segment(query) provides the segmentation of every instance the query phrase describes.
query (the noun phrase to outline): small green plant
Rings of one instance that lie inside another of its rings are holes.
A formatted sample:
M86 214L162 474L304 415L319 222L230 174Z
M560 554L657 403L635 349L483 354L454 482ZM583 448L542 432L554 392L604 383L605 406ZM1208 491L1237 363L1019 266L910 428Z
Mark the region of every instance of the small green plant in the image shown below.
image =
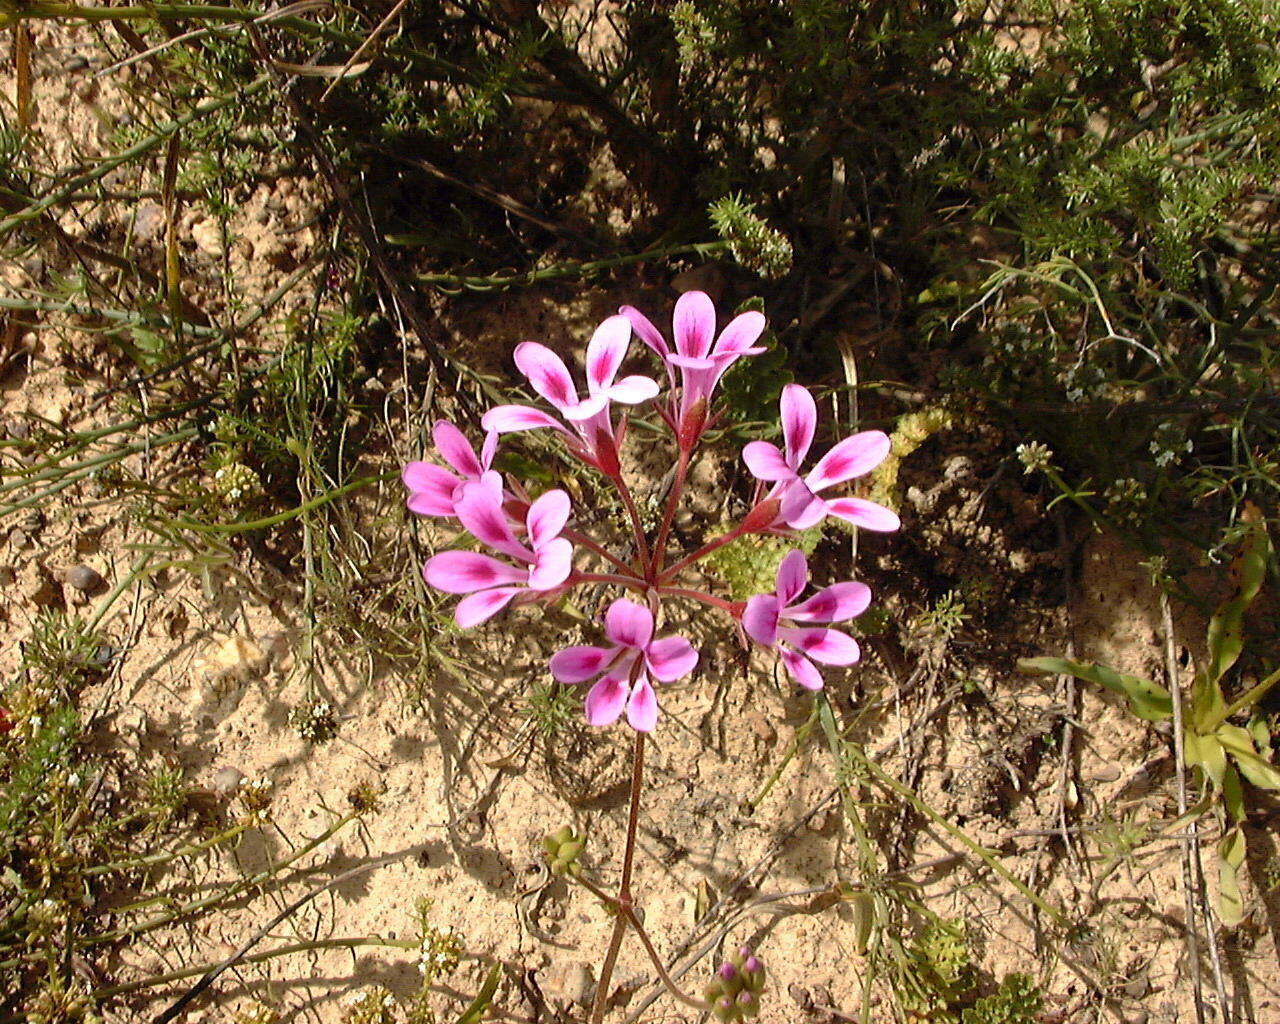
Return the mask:
M1219 887L1218 915L1225 924L1237 925L1245 916L1237 874L1244 857L1245 790L1242 779L1264 790L1280 791L1280 769L1270 760L1271 738L1266 719L1253 713L1261 699L1280 682L1278 669L1228 703L1222 684L1244 649L1244 614L1259 593L1273 552L1265 525L1256 514L1246 519L1247 531L1234 566L1235 590L1210 619L1206 641L1208 660L1197 668L1183 722L1182 748L1187 767L1196 768L1207 786L1224 833L1218 843ZM1125 699L1136 716L1157 723L1174 717L1173 697L1166 687L1145 678L1119 673L1103 666L1064 658L1045 657L1022 660L1020 667L1031 673L1067 674L1108 689ZM1251 714L1246 727L1232 723L1232 717Z
M961 1015L961 1024L1035 1024L1043 1007L1043 999L1038 985L1030 975L1015 972L1005 976L994 993L980 998L970 1007L966 1008Z
M571 687L553 681L546 683L535 683L526 699L527 715L540 735L549 739L577 721L580 711L578 693Z

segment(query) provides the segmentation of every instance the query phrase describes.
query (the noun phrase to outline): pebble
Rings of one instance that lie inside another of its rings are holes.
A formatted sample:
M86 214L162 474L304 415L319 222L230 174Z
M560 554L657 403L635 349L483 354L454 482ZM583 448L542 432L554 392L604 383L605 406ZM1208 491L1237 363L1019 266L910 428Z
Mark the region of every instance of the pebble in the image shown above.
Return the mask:
M232 766L224 766L216 771L212 779L211 788L216 795L228 799L236 793L245 777L243 772Z
M11 565L0 565L0 587L8 587L13 585L16 581L17 576L16 571Z
M81 564L69 568L64 575L64 582L69 586L85 593L95 592L105 584L105 580L96 570L89 566Z
M198 248L207 255L213 257L221 257L223 240L221 227L215 219L209 218L193 224L191 228L191 236Z
M755 736L764 744L771 745L775 743L777 738L776 730L766 715L758 711L753 711L748 716L748 722Z
M593 999L597 983L591 965L581 962L555 964L547 973L545 989L551 996L564 1004L576 1004L583 1007L589 1006Z

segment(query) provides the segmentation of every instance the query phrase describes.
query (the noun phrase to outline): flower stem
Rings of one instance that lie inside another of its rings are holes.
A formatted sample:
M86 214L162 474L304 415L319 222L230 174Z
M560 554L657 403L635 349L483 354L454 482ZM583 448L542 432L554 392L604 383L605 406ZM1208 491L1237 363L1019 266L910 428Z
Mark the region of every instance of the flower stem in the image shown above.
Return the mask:
M684 489L689 463L689 454L682 449L679 453L674 482L670 491L663 519L654 545L655 573L661 573L666 554L665 547L679 502Z
M631 575L623 576L614 574L594 573L581 573L575 572L569 582L573 584L590 582L610 584L632 589L642 592L647 590L648 586L643 579Z
M661 585L657 590L662 596L682 597L701 602L721 609L736 616L737 609L734 603L699 590Z
M630 491L620 470L616 475L611 477L622 499L630 519L635 537L637 551L648 575L652 568L650 550L641 519Z
M695 563L714 551L738 538L743 532L740 526L728 533L713 539L659 575L656 582L660 586L672 579L682 570Z
M620 885L617 900L618 912L596 990L590 1017L590 1024L601 1024L606 1009L610 982L627 925L631 908L631 883L638 828L638 817L644 770L645 732L636 732L634 740L628 824Z
M680 1001L702 1012L711 1012L712 1006L709 1002L692 997L680 990L667 971L634 909L628 906L624 911L627 920L636 931L663 984L672 995Z
M561 535L575 544L586 548L600 556L627 575L635 576L638 580L642 577L633 566L628 564L610 552L602 545L579 531L568 529L561 530Z

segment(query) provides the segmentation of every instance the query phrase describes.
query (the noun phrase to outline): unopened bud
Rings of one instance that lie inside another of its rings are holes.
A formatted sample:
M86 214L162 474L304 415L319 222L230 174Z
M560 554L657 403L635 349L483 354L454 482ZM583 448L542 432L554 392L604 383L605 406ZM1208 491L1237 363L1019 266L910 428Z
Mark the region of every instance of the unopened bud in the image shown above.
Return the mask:
M689 453L693 451L706 428L708 405L706 396L700 396L689 409L685 410L680 422L678 434L678 444L682 452Z
M736 1005L738 1012L744 1016L751 1017L755 1016L758 1012L759 1008L758 1002L754 994L748 991L744 991L737 996Z
M724 962L720 967L717 972L720 978L726 981L732 981L737 975L737 969L731 962Z
M620 462L616 445L614 438L608 430L602 427L595 430L593 438L592 448L598 465L603 475L615 480L621 473Z
M713 1005L713 1013L720 1021L730 1021L735 1015L736 1005L735 1000L731 997L726 996L716 1001Z
M781 508L781 502L774 497L760 502L749 511L741 524L740 529L741 533L755 533L765 531L777 522Z

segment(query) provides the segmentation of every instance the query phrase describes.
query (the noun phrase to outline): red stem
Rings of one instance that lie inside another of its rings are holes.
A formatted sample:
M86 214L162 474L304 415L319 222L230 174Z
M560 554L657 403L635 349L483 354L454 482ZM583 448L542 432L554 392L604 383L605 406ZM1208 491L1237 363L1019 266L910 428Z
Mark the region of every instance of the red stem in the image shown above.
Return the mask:
M730 602L705 592L687 588L664 586L659 587L659 593L664 596L682 597L698 601L721 609L736 617L739 613L738 607L742 602Z
M661 573L666 554L665 547L678 505L679 501L684 489L689 462L689 455L682 448L679 452L675 478L668 499L664 517L654 547L654 570L657 575Z
M607 550L604 546L577 530L563 529L560 534L577 545L587 548L606 560L626 574L634 576L638 579L642 579L642 573L637 572L635 567L626 563Z
M660 587L673 578L682 570L700 560L712 552L738 538L742 533L742 529L739 527L726 534L712 540L694 552L659 575L656 582Z

